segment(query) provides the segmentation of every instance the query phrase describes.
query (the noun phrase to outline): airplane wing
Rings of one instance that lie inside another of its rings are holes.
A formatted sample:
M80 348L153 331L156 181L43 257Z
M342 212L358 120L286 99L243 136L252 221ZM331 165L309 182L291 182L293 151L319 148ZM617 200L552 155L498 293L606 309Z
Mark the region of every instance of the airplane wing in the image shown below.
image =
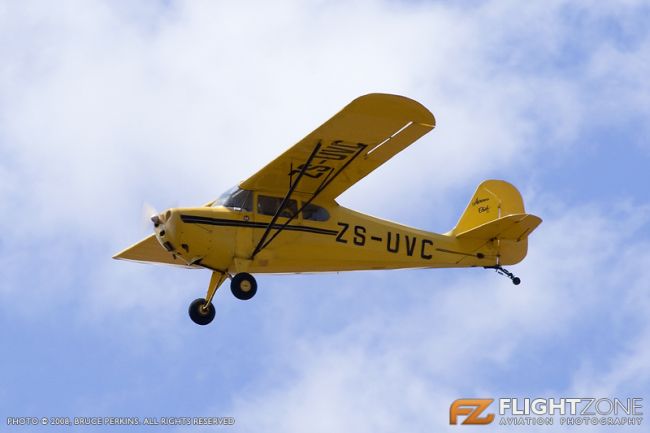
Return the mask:
M337 114L240 185L244 189L265 191L284 195L300 174L301 178L294 192L333 199L436 126L434 116L420 103L405 97L386 94L368 94L354 100Z
M155 234L148 237L133 245L113 256L114 259L127 260L150 263L156 263L179 266L187 268L197 268L197 266L189 266L169 252L163 248L155 237Z

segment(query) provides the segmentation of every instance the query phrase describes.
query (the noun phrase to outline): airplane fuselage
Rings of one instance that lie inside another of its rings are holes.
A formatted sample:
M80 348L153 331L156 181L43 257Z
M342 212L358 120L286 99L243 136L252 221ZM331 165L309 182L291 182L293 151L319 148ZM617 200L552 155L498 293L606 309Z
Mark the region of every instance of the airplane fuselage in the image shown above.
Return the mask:
M456 237L420 230L370 216L334 204L326 207L329 217L326 221L314 221L297 217L288 223L273 241L252 259L251 255L273 217L256 212L220 207L174 208L164 213L163 221L156 229L156 237L168 251L188 264L233 273L243 272L260 273L295 273L385 269L490 266L496 264L495 246L484 242L482 247L475 241L459 241ZM288 218L279 217L274 225L274 229L282 228Z

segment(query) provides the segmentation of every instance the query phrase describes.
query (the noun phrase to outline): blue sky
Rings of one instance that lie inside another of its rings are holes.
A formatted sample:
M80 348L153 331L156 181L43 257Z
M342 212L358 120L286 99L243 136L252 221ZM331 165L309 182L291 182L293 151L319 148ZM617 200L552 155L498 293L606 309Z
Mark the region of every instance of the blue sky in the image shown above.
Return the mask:
M342 431L371 432L460 430L447 425L449 404L461 397L637 397L650 398L650 204L647 191L650 180L650 84L650 7L643 1L453 2L423 1L243 2L236 4L203 1L93 2L0 2L0 256L0 422L11 416L235 416L233 431ZM478 182L495 177L513 182L522 192L528 210L545 220L531 238L528 258L512 269L524 280L520 287L484 270L391 271L303 276L258 276L259 290L252 302L237 301L226 289L216 293L216 320L208 327L195 326L186 315L188 302L204 294L210 273L113 261L111 255L151 232L142 221L143 202L160 208L203 204L263 166L354 98L369 91L403 94L424 103L437 117L436 129L340 197L342 205L440 233L452 228Z

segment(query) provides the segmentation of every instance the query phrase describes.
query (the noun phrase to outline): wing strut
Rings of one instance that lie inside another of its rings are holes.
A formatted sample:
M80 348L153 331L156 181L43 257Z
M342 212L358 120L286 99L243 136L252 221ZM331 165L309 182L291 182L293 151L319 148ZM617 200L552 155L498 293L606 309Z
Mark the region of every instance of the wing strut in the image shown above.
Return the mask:
M266 243L259 248L260 251L271 243L279 233L283 231L288 224L298 215L328 186L330 182L352 162L367 146L366 144L358 143L359 148L356 154L350 159L336 172L330 171L321 184L307 201L303 202L302 206L298 209L296 213L289 218L281 225Z
M302 209L302 208L287 221L284 225L280 227L268 242L265 241L277 220L297 186L321 146L320 140L316 145L305 164L303 164L295 181L291 185L289 189L265 230L265 231L260 239L251 256L251 260L264 248L274 239L277 234L285 228L289 221L291 221Z

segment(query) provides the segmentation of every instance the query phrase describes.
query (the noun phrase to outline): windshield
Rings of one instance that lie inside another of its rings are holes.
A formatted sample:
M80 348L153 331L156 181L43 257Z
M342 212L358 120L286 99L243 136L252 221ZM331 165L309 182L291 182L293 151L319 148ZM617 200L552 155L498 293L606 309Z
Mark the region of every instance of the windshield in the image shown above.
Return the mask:
M231 209L240 210L252 211L253 207L253 193L250 191L241 189L236 186L223 193L216 201L212 203L211 207L223 206Z

